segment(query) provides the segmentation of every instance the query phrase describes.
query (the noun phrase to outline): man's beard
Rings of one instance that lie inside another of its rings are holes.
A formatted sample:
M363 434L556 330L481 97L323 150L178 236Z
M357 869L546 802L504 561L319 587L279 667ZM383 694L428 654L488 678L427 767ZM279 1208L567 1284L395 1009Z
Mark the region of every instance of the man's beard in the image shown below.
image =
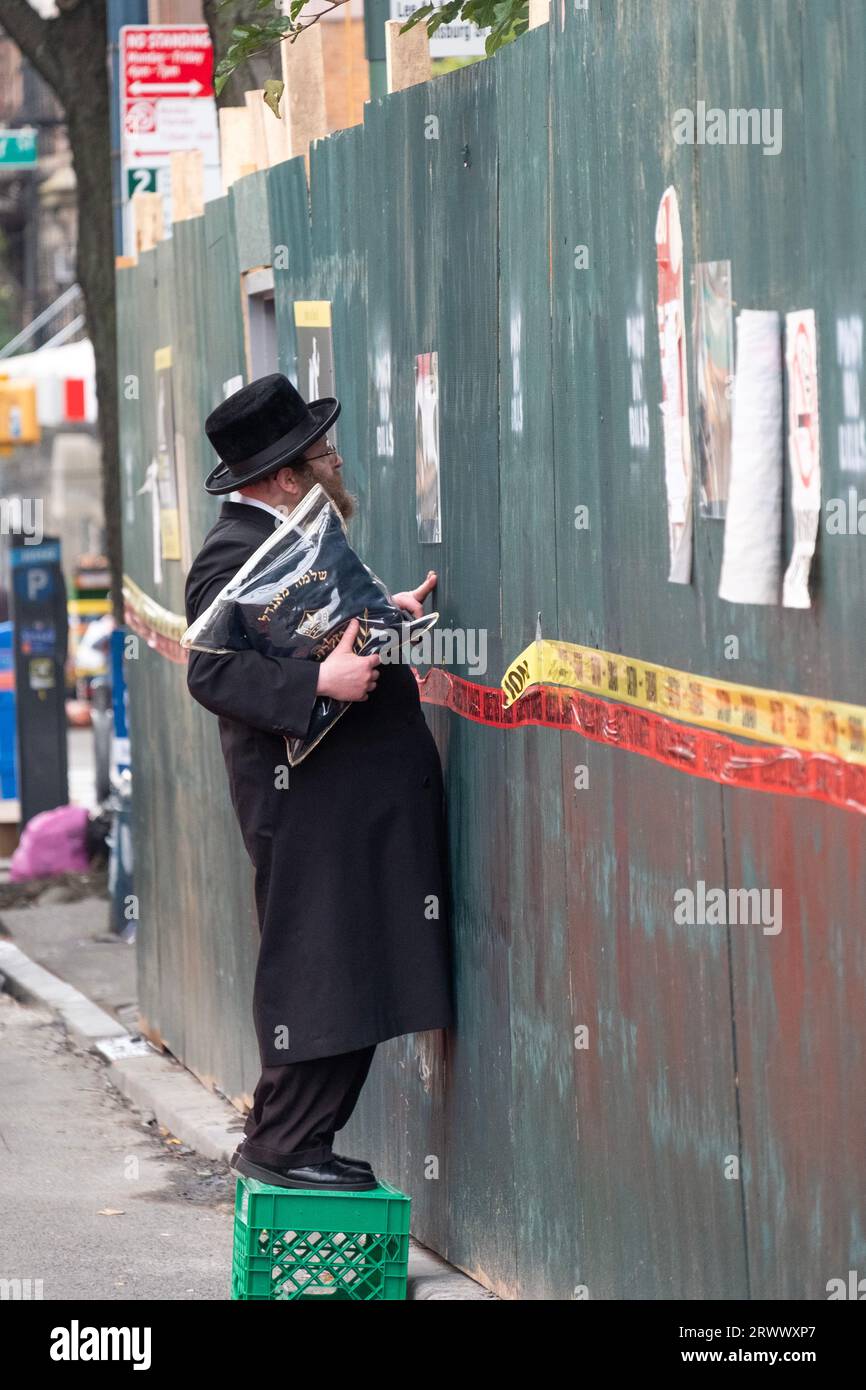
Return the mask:
M348 492L339 476L326 483L321 483L324 489L339 511L346 522L355 514L357 504L357 498Z
M341 477L337 475L327 481L318 477L310 464L305 461L304 466L299 469L297 465L293 465L309 484L308 491L318 482L337 508L346 522L355 514L357 506L357 498L348 492L344 485Z

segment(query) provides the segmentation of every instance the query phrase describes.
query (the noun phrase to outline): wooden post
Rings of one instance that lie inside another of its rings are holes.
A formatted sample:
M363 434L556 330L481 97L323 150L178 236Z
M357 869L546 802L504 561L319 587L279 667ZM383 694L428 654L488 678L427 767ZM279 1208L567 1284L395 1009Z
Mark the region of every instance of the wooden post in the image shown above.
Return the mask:
M545 23L549 23L550 17L550 8L551 0L529 0L528 21L528 28L532 29Z
M264 120L266 116L273 119L272 113L267 110L264 104L262 88L245 91L245 102L249 117L251 138L250 147L250 157L255 162L257 169L261 170L268 167L268 158L264 124Z
M423 21L405 34L400 35L401 20L387 20L385 24L386 63L387 85L389 93L400 91L416 84L430 80L432 73L428 36L426 26Z
M136 256L155 247L157 243L163 239L164 217L162 194L153 192L137 192L131 198Z
M263 114L263 125L268 167L290 158L288 119L286 115L287 97L284 91L280 104L280 115L278 119L262 102Z
M303 31L294 42L286 39L281 42L282 72L285 88L282 100L283 119L288 123L288 146L289 156L305 155L309 171L309 146L311 142L328 134L330 129L326 109L324 64L321 28L318 23Z
M251 143L250 114L246 106L219 108L219 121L222 185L224 194L238 178L255 170L256 166L250 153Z
M201 150L172 151L170 159L171 213L173 223L202 215L204 210L204 156Z

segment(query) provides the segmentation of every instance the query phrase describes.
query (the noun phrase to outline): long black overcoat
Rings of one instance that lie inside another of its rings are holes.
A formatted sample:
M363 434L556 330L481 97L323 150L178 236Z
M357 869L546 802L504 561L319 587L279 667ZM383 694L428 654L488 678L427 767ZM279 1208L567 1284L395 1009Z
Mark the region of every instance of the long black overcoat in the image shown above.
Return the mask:
M252 1011L263 1065L277 1065L351 1051L405 1033L446 1027L453 1023L443 783L438 751L422 712L415 678L407 665L383 664L377 687L367 701L354 703L300 765L290 770L285 788L286 749L283 734L304 736L314 702L319 665L315 661L271 657L252 650L221 655L191 651L187 676L190 693L217 717L232 801L255 873L255 896L261 934ZM262 508L226 501L190 570L186 586L186 617L192 623L273 529L275 519Z

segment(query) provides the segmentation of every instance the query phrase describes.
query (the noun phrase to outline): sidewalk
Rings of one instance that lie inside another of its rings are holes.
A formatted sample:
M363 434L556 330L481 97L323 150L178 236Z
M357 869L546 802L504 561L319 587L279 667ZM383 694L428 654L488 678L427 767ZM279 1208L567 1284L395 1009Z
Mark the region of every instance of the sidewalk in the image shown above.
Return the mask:
M243 1118L234 1107L201 1085L184 1067L137 1036L135 947L121 942L108 931L108 903L105 897L88 896L76 901L62 901L69 893L82 892L81 884L70 889L52 884L27 906L5 906L11 891L5 887L0 894L0 985L18 999L47 1007L60 1019L75 1042L103 1059L108 1080L147 1119L169 1131L183 1144L211 1162L227 1165L243 1131ZM421 1245L411 1241L407 1299L452 1300L495 1299L492 1293Z

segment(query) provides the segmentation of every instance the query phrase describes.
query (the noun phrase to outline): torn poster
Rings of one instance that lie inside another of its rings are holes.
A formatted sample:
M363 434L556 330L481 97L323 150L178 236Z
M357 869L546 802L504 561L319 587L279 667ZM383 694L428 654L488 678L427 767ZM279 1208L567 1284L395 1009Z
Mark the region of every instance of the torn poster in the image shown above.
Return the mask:
M437 543L442 541L439 437L438 350L416 355L415 398L416 430L416 517L419 543Z
M159 466L156 458L152 458L146 470L144 483L137 491L137 495L142 496L151 495L151 513L152 525L151 530L153 579L154 586L160 586L163 578L162 561L161 526L158 482Z
M793 518L793 549L783 584L783 605L792 608L810 608L809 580L812 560L815 550L820 518L821 495L820 440L816 328L814 310L794 311L786 315L786 361L788 396L788 444L792 491L791 495Z
M156 401L156 440L157 486L162 560L181 560L173 389L172 351L171 346L157 349L154 355Z
M733 411L731 465L719 597L733 603L778 604L781 571L782 451L782 370L779 314L774 311L743 311L736 320L737 350Z
M728 493L731 446L734 343L730 260L698 263L695 269L693 344L696 367L700 477L700 513L703 517L724 518Z
M666 189L660 202L655 231L658 279L658 324L663 392L662 406L670 561L669 582L688 584L691 578L693 514L692 499L692 462L689 424L681 228L676 191L672 186Z
M294 301L294 316L296 339L296 365L297 387L307 402L335 395L335 378L332 333L331 301ZM325 442L335 446L336 428L334 424L325 436Z

